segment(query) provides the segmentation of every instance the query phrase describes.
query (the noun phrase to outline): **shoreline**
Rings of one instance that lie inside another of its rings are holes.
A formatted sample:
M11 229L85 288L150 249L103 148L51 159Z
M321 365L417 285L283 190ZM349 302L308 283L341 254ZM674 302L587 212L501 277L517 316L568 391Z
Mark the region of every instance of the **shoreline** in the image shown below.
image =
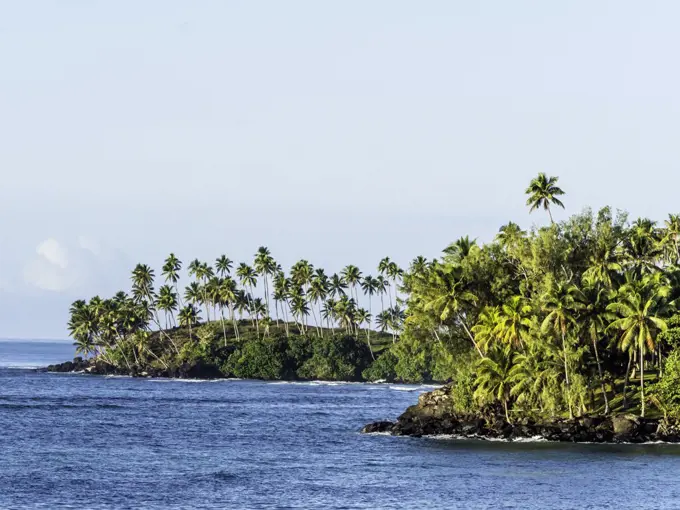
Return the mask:
M381 434L399 436L462 439L513 442L558 442L592 444L612 444L625 443L636 444L655 443L680 444L680 424L670 422L663 418L642 418L632 414L624 413L607 416L586 416L569 419L559 418L537 421L530 418L519 418L511 424L499 413L464 414L455 412L448 385L419 395L418 404L409 407L394 421L380 421L367 424L360 431L365 434Z

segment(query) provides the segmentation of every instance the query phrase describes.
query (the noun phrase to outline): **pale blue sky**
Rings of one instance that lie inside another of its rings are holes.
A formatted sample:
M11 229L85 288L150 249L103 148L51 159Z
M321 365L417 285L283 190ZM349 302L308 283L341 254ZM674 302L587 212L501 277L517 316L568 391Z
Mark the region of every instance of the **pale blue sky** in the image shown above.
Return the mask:
M488 240L508 218L527 226L547 219L525 211L523 189L539 170L560 176L568 212L609 204L660 220L679 209L680 72L677 65L679 3L670 1L352 1L64 1L0 2L0 337L64 337L67 305L75 298L108 293L127 285L128 271L137 260L157 267L170 250L184 259L212 259L222 253L243 261L264 243L286 267L302 256L332 271L352 262L368 273L385 254L404 264L417 254L433 257L450 241L465 234Z

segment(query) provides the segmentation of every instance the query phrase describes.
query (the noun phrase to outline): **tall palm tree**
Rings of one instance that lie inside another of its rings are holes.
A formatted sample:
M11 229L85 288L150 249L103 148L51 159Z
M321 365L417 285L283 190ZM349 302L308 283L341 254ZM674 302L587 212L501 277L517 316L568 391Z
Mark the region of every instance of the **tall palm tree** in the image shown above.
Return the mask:
M230 274L233 264L232 260L227 257L227 256L223 254L216 259L215 266L218 275L223 278Z
M358 296L356 287L361 281L362 274L358 267L353 265L348 265L341 271L341 275L344 281L348 285L350 292L350 297L354 297L355 300L358 304Z
M360 328L362 324L366 324L370 327L366 335L366 340L372 359L375 360L374 354L370 340L370 336L368 332L370 329L371 316L368 310L361 308L357 309L355 314L355 318L358 328ZM357 332L357 340L358 338L358 330Z
M569 326L577 327L577 325L574 313L581 305L576 298L578 290L574 285L563 283L559 283L545 295L543 309L547 314L541 326L541 332L545 334L552 332L558 335L561 340L566 388L567 388L567 399L569 410L569 416L573 419L573 414L571 394L571 388L568 365L568 357L566 340L567 330Z
M645 417L644 370L644 363L646 350L654 351L655 345L655 338L658 333L666 331L668 327L666 321L660 316L664 299L668 294L668 289L651 284L641 292L633 287L624 287L620 293L619 300L608 305L607 310L616 314L618 318L610 323L609 328L621 331L619 346L622 351L637 348L639 353L641 417Z
M550 208L552 204L564 208L564 204L557 197L561 196L565 194L563 190L557 186L559 178L555 176L547 177L546 174L541 172L538 176L531 181L525 192L528 197L526 205L530 207L530 212L541 207L548 212L551 221L554 225L554 222Z
M157 308L162 311L165 315L166 328L170 328L174 320L173 316L178 307L177 295L174 290L170 285L162 285L159 290L159 297L157 303Z
M332 298L337 298L345 294L345 289L347 289L347 285L343 278L337 274L333 274L330 279L329 286L329 292Z
M369 304L369 308L368 313L369 317L368 328L368 338L370 343L371 321L372 316L373 318L372 309L372 296L378 292L379 286L378 280L370 275L368 275L361 280L361 285L363 293L368 296Z
M219 297L222 304L228 307L236 339L239 340L240 338L238 326L234 311L235 306L237 299L237 284L229 275L221 280L219 288ZM226 342L226 336L225 338L225 344Z
M172 253L166 258L166 259L162 268L162 274L164 277L166 283L170 283L174 288L175 293L178 297L178 304L181 308L182 304L181 298L179 294L178 284L179 280L179 273L182 268L182 262Z
M180 326L184 326L189 328L189 332L190 338L193 338L192 327L199 323L200 317L197 308L193 304L189 304L179 311L178 317Z
M255 270L261 275L262 275L265 289L265 300L267 308L269 308L269 286L268 277L270 277L274 274L277 265L270 252L268 247L260 246L255 256L254 265Z
M251 295L254 293L254 289L257 283L257 279L258 273L251 267L245 263L240 263L236 271L236 275L237 275L241 283L246 290L250 289L250 293L246 296L248 299L248 310L252 310L252 299ZM258 321L256 319L253 325Z

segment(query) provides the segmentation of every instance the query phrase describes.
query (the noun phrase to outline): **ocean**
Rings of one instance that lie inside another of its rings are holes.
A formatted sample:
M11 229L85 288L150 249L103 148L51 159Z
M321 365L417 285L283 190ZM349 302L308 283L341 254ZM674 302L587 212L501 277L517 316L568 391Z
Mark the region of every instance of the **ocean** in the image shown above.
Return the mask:
M0 346L0 509L13 509L419 509L680 509L680 445L602 445L537 442L506 443L445 438L411 438L359 434L360 427L371 421L395 418L432 385L326 383L320 382L290 383L234 380L190 381L41 373L30 368L73 358L73 347L67 343L1 341Z

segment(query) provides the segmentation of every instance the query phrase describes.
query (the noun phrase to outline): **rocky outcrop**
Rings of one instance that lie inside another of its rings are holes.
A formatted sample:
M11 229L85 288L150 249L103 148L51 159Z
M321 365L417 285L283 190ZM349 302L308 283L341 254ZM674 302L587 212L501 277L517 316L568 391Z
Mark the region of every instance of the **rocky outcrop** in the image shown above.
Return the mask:
M630 414L611 416L591 416L572 419L557 419L549 422L524 419L509 424L499 409L484 409L478 414L463 414L455 412L448 386L436 390L420 395L418 404L410 407L394 422L383 421L370 424L361 430L365 433L379 432L418 437L432 435L449 435L469 438L514 440L532 438L554 441L603 443L608 442L627 442L638 443L655 441L680 442L680 427L661 419L645 419Z
M50 365L43 370L48 372L75 373L83 373L95 375L125 375L135 377L162 377L192 379L215 379L225 377L217 366L200 362L192 363L183 363L182 365L165 370L151 367L139 370L135 369L129 371L127 368L115 367L101 360L84 359L81 357L76 357L73 361L69 361L59 364Z

